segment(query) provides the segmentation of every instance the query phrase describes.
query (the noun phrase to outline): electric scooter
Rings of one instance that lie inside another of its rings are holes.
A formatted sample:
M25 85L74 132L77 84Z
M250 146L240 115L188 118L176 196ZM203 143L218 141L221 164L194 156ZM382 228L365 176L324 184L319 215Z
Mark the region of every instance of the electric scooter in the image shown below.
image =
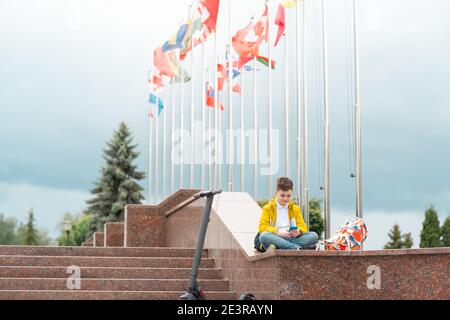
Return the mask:
M202 253L204 245L204 241L206 236L207 228L210 218L210 214L214 197L217 193L218 194L222 192L221 188L220 190L203 192L194 195L194 201L202 197L206 197L206 204L205 209L203 215L202 222L198 239L196 247L195 254L190 277L187 292L181 296L180 296L179 300L206 300L205 294L201 287L198 286L197 280L198 272L201 260ZM254 300L255 298L253 294L247 293L241 294L240 300Z

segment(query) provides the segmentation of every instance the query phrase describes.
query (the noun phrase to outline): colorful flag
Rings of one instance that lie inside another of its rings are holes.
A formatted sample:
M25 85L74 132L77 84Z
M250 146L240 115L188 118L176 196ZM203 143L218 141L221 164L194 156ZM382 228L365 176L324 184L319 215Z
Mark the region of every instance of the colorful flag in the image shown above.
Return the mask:
M209 108L210 107L214 108L215 104L215 91L213 87L207 81L206 88L206 104ZM220 110L223 111L224 109L223 105L220 102Z
M201 15L203 24L207 33L211 33L215 32L216 28L219 5L220 1L218 0L200 0L199 7L199 11Z
M154 104L158 103L158 116L159 116L161 112L164 107L162 99L158 97L155 94L151 93L149 95L149 102L150 104ZM157 101L159 102L156 102Z
M249 33L253 30L253 24L251 23L246 27L238 31L232 38L232 44L233 48L240 57L245 58L251 58L257 55L259 50L259 43L256 41L249 41L248 38Z
M233 79L240 75L241 73L238 69L234 68L233 69L232 79Z
M254 27L253 27L255 35L258 37L258 42L260 43L263 41L267 42L268 40L269 31L268 14L268 7L266 3L265 8L265 10L262 16L254 23Z
M190 81L191 79L191 77L187 71L183 68L183 73L182 71L183 76L183 80L181 77L181 73L174 78L176 83L179 83L183 82L185 83Z
M232 88L232 90L233 92L241 94L241 88L239 84L237 83L235 83Z
M223 87L225 82L227 78L227 72L225 67L221 64L217 64L217 71L218 89L219 91L223 90Z
M279 40L283 34L285 29L285 12L284 5L283 7L280 3L278 6L275 22L275 23L278 27L278 28L277 34L274 46L276 47L279 41Z
M162 47L162 51L165 52L183 47L183 39L184 39L189 26L189 25L185 23L185 24L181 25L177 33L170 38Z
M268 29L269 29L267 16L268 8L265 4L265 10L263 14L256 22L252 22L244 28L238 31L232 39L232 45L237 54L242 58L252 58L258 55L259 45L264 41L268 42Z
M295 0L285 0L287 1L282 1L281 4L284 8L295 8L297 5L297 1Z
M161 75L165 75L169 77L174 77L179 74L179 68L177 59L175 54L173 51L163 52L161 47L154 50L154 65Z
M267 67L269 66L269 59L266 57L262 56L258 56L257 55L256 60L259 62L263 64ZM276 62L275 60L271 60L271 68L274 69L275 69Z
M161 76L158 72L152 71L154 72L149 72L149 77L148 82L153 85L153 90L156 90L162 87L163 87Z
M188 25L187 31L182 41L182 46L180 52L180 60L184 60L188 52L192 49L192 44L195 48L195 46L201 43L201 35L200 33L203 27L203 24L200 16L196 16L194 11L193 17L189 20Z

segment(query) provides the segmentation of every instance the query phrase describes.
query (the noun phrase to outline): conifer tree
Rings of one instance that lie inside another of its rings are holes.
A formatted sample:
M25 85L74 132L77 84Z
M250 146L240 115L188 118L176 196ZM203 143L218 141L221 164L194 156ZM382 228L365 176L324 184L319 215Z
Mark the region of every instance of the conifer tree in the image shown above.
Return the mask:
M420 248L437 247L441 247L441 230L437 213L433 206L430 206L425 213L425 218L423 222L423 227L420 236Z
M144 198L141 192L143 189L137 182L145 178L145 173L138 171L137 166L132 163L140 154L135 150L137 146L132 143L132 136L126 124L122 122L110 141L107 143L107 147L103 152L104 164L101 170L101 177L95 183L95 187L91 191L94 197L87 201L88 206L86 213L92 215L91 231L101 230L105 222L112 221L123 221L125 204L140 204Z
M450 247L450 216L448 216L445 220L442 227L442 246L446 247Z

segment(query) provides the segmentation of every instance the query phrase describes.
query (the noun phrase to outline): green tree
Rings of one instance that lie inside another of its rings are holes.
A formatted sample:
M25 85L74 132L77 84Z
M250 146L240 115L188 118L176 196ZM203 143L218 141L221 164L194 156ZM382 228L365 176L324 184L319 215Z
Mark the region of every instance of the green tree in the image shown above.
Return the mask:
M450 216L448 216L445 220L443 224L441 232L442 234L442 246L446 247L450 247Z
M64 246L80 246L85 240L89 238L92 234L90 227L93 217L94 216L90 215L84 214L78 217L74 216L69 213L65 213L63 219L60 224L62 233L58 240L59 245ZM64 220L69 220L73 223L69 232L68 233L64 230L62 226Z
M16 239L15 243L22 245L48 245L52 239L48 235L48 231L44 229L38 229L35 225L34 211L31 208L28 215L28 219L26 224L20 223L17 230Z
M442 244L440 239L441 237L441 230L437 213L433 206L430 206L425 213L425 218L423 222L423 227L420 236L420 248L436 247L440 247Z
M29 211L28 216L28 220L26 224L20 224L18 231L18 235L20 244L25 245L38 245L39 243L39 234L37 229L35 226L35 221L33 209L31 208Z
M310 231L314 231L315 232L319 235L319 239L322 239L322 234L324 230L324 221L322 213L321 202L319 199L313 199L315 198L311 199L310 198L309 204L310 214L309 218L309 223Z
M9 245L16 244L17 238L17 220L13 218L7 218L2 214L0 214L0 245Z
M402 248L406 248L408 249L412 247L413 245L413 239L411 233L407 233L402 235Z
M91 226L91 232L101 230L105 222L110 221L122 221L124 214L124 208L126 204L140 204L144 198L141 192L143 189L137 182L145 178L145 173L139 172L133 162L139 155L135 150L137 146L132 143L132 136L126 124L122 122L110 141L107 144L107 148L103 150L103 158L105 162L101 170L101 177L95 183L95 187L91 191L94 197L87 201L88 207L85 213L93 215Z
M400 228L398 224L394 224L393 228L392 228L388 234L388 236L390 239L390 241L389 242L385 244L384 249L400 249L402 246L402 240Z

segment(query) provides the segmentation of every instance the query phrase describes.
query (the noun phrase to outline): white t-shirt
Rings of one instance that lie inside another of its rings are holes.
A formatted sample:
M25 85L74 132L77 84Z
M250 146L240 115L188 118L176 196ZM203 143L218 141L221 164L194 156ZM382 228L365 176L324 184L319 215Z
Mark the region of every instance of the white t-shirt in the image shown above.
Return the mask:
M277 201L276 203L276 208L277 212L276 217L276 226L280 232L280 230L290 231L289 230L290 226L290 222L288 212L288 205L284 206L280 205Z

